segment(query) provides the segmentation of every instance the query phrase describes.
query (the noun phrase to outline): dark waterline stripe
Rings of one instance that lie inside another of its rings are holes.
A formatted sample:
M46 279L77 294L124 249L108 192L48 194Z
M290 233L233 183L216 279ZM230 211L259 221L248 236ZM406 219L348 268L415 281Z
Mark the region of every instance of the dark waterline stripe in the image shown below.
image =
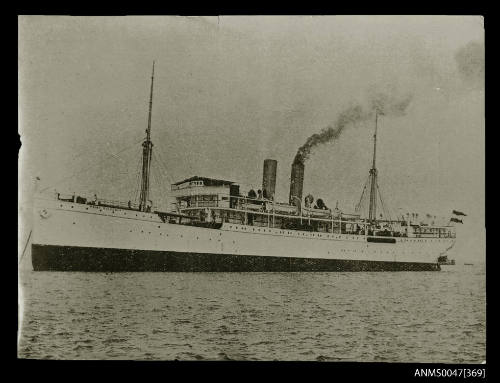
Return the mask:
M138 250L45 245L32 244L32 264L35 271L79 271L102 272L195 272L319 272L332 271L336 272L351 271L440 271L440 266L436 263L401 262L331 259L264 256L225 254Z

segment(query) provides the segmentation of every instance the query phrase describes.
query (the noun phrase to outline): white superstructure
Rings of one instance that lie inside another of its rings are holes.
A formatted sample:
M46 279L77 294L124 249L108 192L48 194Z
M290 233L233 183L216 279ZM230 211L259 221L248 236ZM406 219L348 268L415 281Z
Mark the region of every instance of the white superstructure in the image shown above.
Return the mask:
M367 241L367 235L361 235L291 230L261 226L254 226L225 222L219 229L195 226L189 224L164 222L156 213L45 199L37 199L35 206L35 229L33 235L33 244L45 246L58 246L67 248L108 249L116 249L181 253L225 254L247 256L264 256L287 258L303 258L387 262L424 263L437 264L437 257L453 246L454 238L433 238L401 237L395 238L395 243L375 243Z

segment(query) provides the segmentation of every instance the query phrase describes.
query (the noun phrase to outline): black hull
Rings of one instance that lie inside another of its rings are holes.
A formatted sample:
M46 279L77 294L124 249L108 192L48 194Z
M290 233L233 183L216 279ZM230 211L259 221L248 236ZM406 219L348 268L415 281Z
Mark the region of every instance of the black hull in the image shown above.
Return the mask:
M159 251L59 246L32 244L32 264L35 271L74 271L97 272L220 272L323 272L332 271L336 272L351 271L440 271L440 266L436 263L390 262L375 261L292 258L265 256L257 256Z

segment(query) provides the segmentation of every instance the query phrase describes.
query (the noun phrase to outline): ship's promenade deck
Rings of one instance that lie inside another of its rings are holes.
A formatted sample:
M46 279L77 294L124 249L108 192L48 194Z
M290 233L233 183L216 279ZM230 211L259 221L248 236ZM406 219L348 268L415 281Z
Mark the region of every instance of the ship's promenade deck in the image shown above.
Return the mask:
M259 230L263 228L315 233L343 234L367 237L367 241L374 241L368 237L387 237L387 242L391 242L390 238L406 237L411 238L455 238L454 226L432 226L412 223L404 221L395 221L383 220L372 222L355 215L343 214L335 214L330 211L313 211L319 209L312 209L304 208L290 212L283 211L283 206L290 208L290 205L278 204L271 201L237 197L231 207L208 206L193 206L182 208L177 208L177 212L166 212L155 210L152 206L142 210L138 204L116 200L100 199L89 200L75 195L69 196L62 196L58 194L55 200L60 202L69 203L95 208L125 211L126 215L133 219L146 219L166 223L220 229L224 223L228 225L233 224L239 227L249 227L249 230Z

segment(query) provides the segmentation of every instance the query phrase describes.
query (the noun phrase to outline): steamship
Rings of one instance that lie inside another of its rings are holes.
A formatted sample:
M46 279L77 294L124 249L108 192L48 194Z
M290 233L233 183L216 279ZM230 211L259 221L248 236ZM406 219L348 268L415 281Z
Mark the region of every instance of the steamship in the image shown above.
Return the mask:
M275 201L277 160L264 159L262 189L243 193L236 182L200 176L191 177L172 184L170 191L176 202L170 211L159 211L150 199L150 175L153 145L151 138L151 114L153 98L154 68L153 64L149 102L148 125L143 143L140 197L136 203L59 194L48 196L37 195L35 199L31 252L32 265L35 271L100 271L112 272L147 271L202 272L393 271L440 271L440 258L456 243L454 226L424 224L408 216L392 220L377 218L378 187L376 161L377 118L375 124L373 161L365 188L369 193L369 211L366 217L355 211L351 214L326 207L324 202L309 195L303 198L304 162L297 159L292 163L289 198L288 202Z

